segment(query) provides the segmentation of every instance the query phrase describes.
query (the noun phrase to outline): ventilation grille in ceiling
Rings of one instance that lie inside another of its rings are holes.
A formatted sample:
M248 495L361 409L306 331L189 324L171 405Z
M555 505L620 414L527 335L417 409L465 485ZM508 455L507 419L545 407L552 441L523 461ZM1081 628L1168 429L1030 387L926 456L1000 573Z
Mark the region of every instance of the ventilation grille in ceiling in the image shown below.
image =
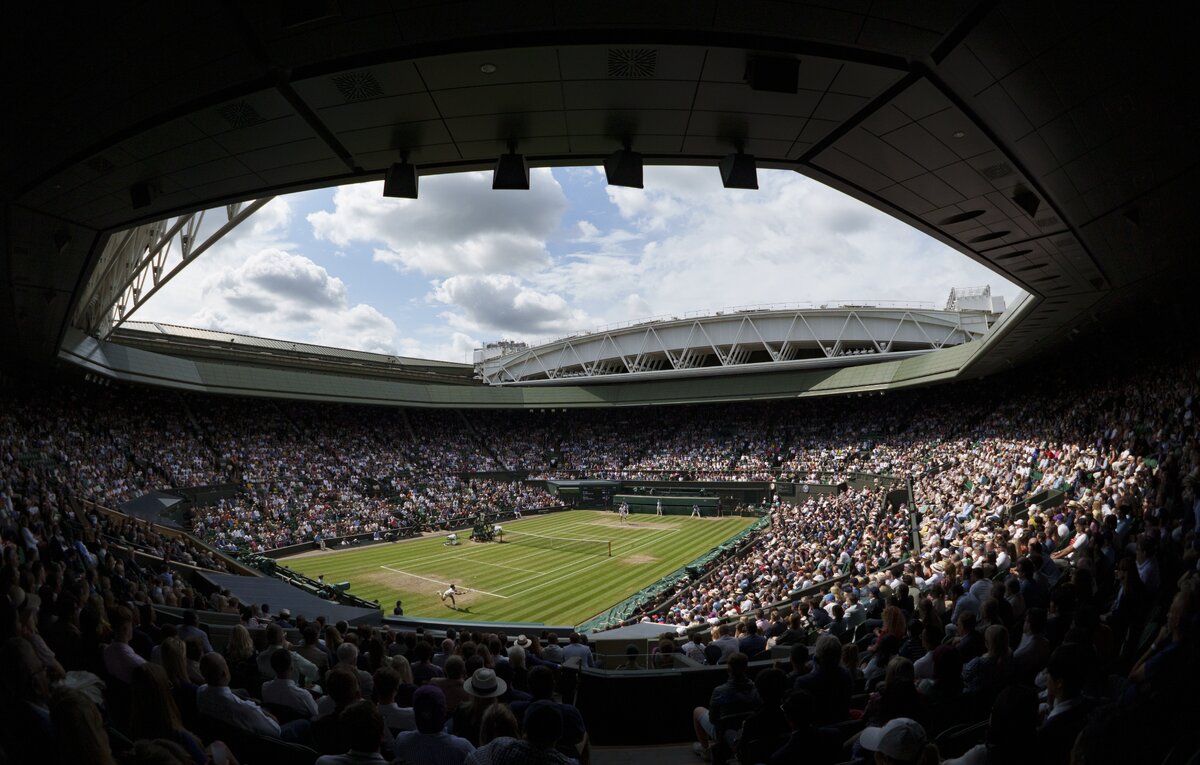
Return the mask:
M378 80L370 71L362 70L337 75L330 78L339 92L347 102L364 101L383 96L383 90Z
M1006 163L1000 163L982 168L981 173L990 180L996 180L1007 176L1013 174L1013 168Z
M236 101L217 108L217 112L235 129L249 127L264 121L263 117L248 103L244 101Z
M657 50L651 49L609 49L608 56L608 77L624 79L651 78L655 74L657 58Z
M996 256L992 260L999 261L1009 259L1029 254L1034 251L1031 249L1020 249Z

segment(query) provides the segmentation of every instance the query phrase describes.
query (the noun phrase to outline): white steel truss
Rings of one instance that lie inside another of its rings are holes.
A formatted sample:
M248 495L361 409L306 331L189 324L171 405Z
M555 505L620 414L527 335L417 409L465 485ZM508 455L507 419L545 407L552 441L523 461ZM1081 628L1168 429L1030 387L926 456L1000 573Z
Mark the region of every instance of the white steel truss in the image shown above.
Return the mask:
M985 311L858 306L793 310L754 310L675 320L661 320L571 337L477 361L476 376L491 385L570 384L648 378L769 371L773 368L850 365L900 358L976 341L986 334L994 315Z
M235 203L212 209L223 213L223 222L212 232L204 224L209 210L203 210L126 229L110 236L75 313L73 325L91 335L105 339L154 294L183 268L269 202L273 196Z

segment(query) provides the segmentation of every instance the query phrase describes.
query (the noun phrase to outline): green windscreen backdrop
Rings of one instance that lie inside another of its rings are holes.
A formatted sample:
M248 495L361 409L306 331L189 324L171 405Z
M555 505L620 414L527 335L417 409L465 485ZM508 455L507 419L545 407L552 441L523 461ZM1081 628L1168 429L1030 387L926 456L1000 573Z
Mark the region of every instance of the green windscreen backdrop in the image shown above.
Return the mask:
M655 514L657 510L657 504L661 501L664 515L691 515L693 506L698 506L703 517L711 517L717 514L720 504L719 498L713 497L705 497L691 496L682 497L660 496L641 494L618 494L613 497L613 508L617 507L623 502L628 502L630 513L644 513Z

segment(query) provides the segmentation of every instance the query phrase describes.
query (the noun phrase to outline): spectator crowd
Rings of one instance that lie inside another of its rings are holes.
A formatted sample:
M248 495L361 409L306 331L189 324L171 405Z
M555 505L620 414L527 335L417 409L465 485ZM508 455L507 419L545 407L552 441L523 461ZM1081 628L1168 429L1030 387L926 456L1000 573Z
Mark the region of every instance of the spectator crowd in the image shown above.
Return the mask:
M1062 372L1034 381L819 402L533 415L528 441L522 441L521 413L415 412L201 398L137 391L71 389L11 397L0 410L0 651L5 751L11 761L112 761L113 751L138 762L229 760L257 745L247 735L298 742L332 756L351 751L411 762L567 761L585 756L586 727L578 712L554 694L563 663L594 664L585 638L463 633L441 639L304 618L195 588L180 571L227 566L213 550L85 503L112 506L156 487L229 483L246 487L236 496L194 516L195 531L218 546L259 549L319 538L419 525L432 529L483 509L534 507L553 499L533 486L494 475L514 469L544 476L836 482L854 473L898 474L912 483L911 504L890 502L878 488L849 489L772 503L764 530L675 590L643 617L665 625L654 666L720 665L729 676L692 715L698 756L747 762L939 762L1160 762L1196 723L1188 681L1196 676L1200 619L1196 534L1200 521L1200 440L1196 425L1200 379L1194 366L1177 362L1121 374L1101 370L1086 378ZM217 651L203 627L207 614L227 614L238 622ZM181 624L160 624L154 605L187 610ZM1121 730L1153 730L1154 736L1121 736Z

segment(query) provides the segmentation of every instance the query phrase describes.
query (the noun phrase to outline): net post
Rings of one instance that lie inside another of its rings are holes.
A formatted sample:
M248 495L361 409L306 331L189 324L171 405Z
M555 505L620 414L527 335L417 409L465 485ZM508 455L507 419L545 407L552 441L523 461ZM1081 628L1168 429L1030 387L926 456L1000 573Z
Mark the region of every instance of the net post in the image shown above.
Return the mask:
M612 557L612 542L610 539L608 542L608 557Z

